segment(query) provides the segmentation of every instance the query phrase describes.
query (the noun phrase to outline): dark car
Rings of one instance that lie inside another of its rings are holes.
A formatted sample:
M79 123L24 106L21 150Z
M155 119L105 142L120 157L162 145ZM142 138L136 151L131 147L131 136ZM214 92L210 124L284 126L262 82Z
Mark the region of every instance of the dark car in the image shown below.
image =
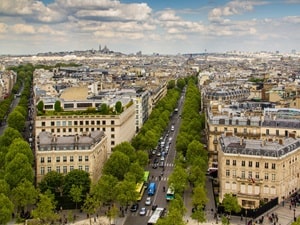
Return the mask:
M154 164L157 164L159 161L159 159L157 158L154 159Z
M152 205L152 210L154 211L157 207L157 205Z
M138 210L139 206L139 205L140 204L136 203L132 205L130 209L131 212L136 212Z
M158 164L156 163L152 165L153 170L154 169L157 169L158 168Z

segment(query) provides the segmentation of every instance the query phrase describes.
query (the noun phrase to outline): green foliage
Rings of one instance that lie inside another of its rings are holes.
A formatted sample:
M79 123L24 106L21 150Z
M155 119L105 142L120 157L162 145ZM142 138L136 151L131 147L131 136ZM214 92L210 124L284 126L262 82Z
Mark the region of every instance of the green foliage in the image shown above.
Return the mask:
M186 83L184 79L183 78L179 78L177 81L177 83L176 83L178 88L181 90L185 87Z
M206 221L205 211L201 208L200 208L196 210L192 213L191 218L192 218L196 220L201 223L207 222Z
M106 115L108 115L110 113L110 109L108 105L104 103L102 105L101 103L99 110L98 110L101 114Z
M7 196L9 196L10 190L9 184L3 179L0 179L0 193L2 193Z
M73 184L70 190L69 195L76 204L76 210L77 208L77 204L81 202L83 197L84 197L82 193L83 190L82 186L75 185Z
M117 101L115 105L115 110L118 114L119 113L123 112L123 107L121 102L119 101Z
M32 183L26 179L24 180L18 184L18 186L13 189L12 190L12 200L16 208L26 211L26 206L31 205L33 205L36 201L38 195L36 190Z
M195 205L197 209L203 209L203 208L206 204L208 201L207 195L206 194L205 187L203 185L200 185L196 186L193 190L193 195L192 200L194 207Z
M168 183L170 185L172 184L173 188L174 186L175 193L179 193L179 194L183 193L185 189L187 184L187 180L188 176L185 170L185 169L180 166L176 165L171 175L169 176Z
M168 89L172 89L175 88L175 80L170 80L168 83L167 87Z
M125 175L128 171L130 164L130 159L127 155L122 152L118 151L115 151L110 157L105 164L103 168L103 174L109 175L110 174L117 178L119 180L123 180Z
M233 194L226 193L224 196L222 203L222 204L224 208L225 212L227 212L231 214L232 211L236 213L237 213L241 211L241 207L238 203L237 197L232 195Z
M21 153L27 156L28 160L28 162L32 165L33 165L34 157L31 149L28 143L29 142L27 142L20 138L15 138L17 139L14 139L10 146L9 145L8 151L5 157L5 163L6 165L13 160L17 153Z
M14 111L10 113L7 120L8 126L19 131L20 132L22 132L24 130L25 126L25 122L26 120L24 116L18 111L15 111L14 109Z
M62 112L63 110L61 106L61 102L57 100L54 105L54 108L55 112Z
M17 153L13 160L8 163L5 168L5 175L4 177L6 181L10 186L10 188L14 188L18 186L18 185L23 179L27 179L28 181L33 182L34 177L32 167L26 155L25 155L21 153Z
M44 103L42 100L38 102L37 107L37 108L39 112L43 112L44 110Z
M115 177L109 174L107 174L102 175L98 182L92 187L91 193L93 197L98 202L106 203L106 204L110 203L116 199L116 186L118 182L118 179Z
M41 221L41 224L49 224L53 221L57 220L59 217L59 215L55 213L55 204L52 198L50 197L46 194L39 194L39 199L37 205L37 206L33 211L32 209L32 214L33 218L38 219Z
M7 224L11 219L11 218L14 208L13 204L7 196L2 193L0 193L0 224Z
M70 191L73 185L82 187L82 195L85 196L89 193L90 189L91 181L88 172L81 170L76 169L69 172L69 173L65 175L64 180L64 182L63 191L65 195L69 195L70 193Z
M136 183L131 181L125 180L118 182L117 187L116 185L117 194L116 199L119 203L120 205L124 206L132 202L135 202L137 199L139 195L135 190L136 186Z
M39 184L39 187L42 193L45 193L48 189L52 194L61 193L62 193L63 189L64 178L62 174L55 171L50 171L45 175Z
M129 157L130 162L134 162L136 159L136 154L135 150L129 142L123 142L119 144L112 150L115 152L117 152L118 151L123 153Z
M295 220L297 221L295 221L290 225L300 225L300 217L299 217Z

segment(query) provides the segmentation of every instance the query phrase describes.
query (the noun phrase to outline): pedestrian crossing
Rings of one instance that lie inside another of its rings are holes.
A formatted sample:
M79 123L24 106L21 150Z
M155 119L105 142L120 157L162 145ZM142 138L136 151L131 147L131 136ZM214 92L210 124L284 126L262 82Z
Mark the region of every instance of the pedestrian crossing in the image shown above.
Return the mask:
M173 163L166 163L165 162L164 167L174 167L175 164ZM152 168L155 164L156 165L158 164L151 163L150 165ZM158 167L161 168L163 167Z
M151 217L154 211L152 209L151 211L151 207L149 210L148 208L145 216L144 214L144 218L146 216L147 217ZM131 216L140 216L139 213L139 211L135 212L131 212Z

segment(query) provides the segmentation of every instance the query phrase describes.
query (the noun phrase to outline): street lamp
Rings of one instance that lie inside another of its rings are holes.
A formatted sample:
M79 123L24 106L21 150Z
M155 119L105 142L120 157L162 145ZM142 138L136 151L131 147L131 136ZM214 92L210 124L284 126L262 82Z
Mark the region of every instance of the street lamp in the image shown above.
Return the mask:
M294 213L294 223L296 221L296 217L295 213L296 209L295 208L293 209Z

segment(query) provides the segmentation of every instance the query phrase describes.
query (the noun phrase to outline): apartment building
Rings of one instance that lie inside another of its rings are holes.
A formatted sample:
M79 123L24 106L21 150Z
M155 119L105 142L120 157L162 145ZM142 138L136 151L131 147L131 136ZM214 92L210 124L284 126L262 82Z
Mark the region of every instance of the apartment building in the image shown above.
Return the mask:
M255 140L251 140L238 137L231 134L222 134L219 140L220 141L218 157L218 178L220 186L219 197L221 202L226 193L231 193L237 197L239 203L243 208L254 209L258 207L262 202L266 202L270 200L278 197L278 203L287 198L298 190L300 186L300 139L290 137L282 138L278 141Z
M99 114L95 113L80 114L76 114L76 112L66 115L53 115L49 116L45 115L37 116L35 118L35 141L41 132L48 132L57 137L81 135L82 136L87 135L92 132L99 130L104 132L107 137L107 142L108 154L111 154L111 149L120 143L126 141L130 141L134 137L135 133L135 108L133 104L132 104L127 107L124 107L124 111L120 114L104 115Z
M100 177L103 166L108 157L108 148L107 137L102 130L94 130L86 134L78 135L56 136L55 134L45 131L39 133L36 139L36 149L35 153L36 159L36 178L37 182L41 181L45 174L53 170L59 173L66 174L75 169L84 170L90 174L91 182L96 182Z

